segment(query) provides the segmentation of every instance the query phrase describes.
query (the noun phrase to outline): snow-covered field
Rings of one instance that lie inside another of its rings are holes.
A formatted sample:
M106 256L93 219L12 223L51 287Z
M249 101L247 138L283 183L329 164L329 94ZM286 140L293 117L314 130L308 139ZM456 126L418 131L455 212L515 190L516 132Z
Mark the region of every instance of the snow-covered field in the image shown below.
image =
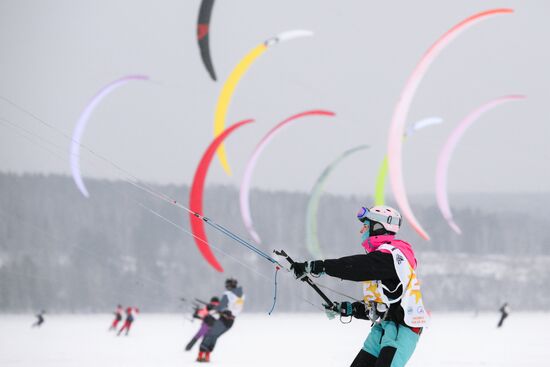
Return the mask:
M33 315L0 315L0 366L51 367L105 367L180 366L203 365L195 362L197 346L190 352L184 352L183 347L198 328L200 323L187 321L182 315L163 315L141 313L137 318L130 335L118 337L107 331L111 319L111 315L46 315L46 322L40 330L29 328L34 320ZM336 320L329 321L321 314L245 314L238 319L233 328L221 338L212 357L211 365L232 367L261 366L349 366L369 330L369 323L359 320L345 326ZM412 367L447 366L550 366L550 313L512 313L500 330L496 328L499 315L495 314L435 314L432 325L422 336L416 352L408 365Z

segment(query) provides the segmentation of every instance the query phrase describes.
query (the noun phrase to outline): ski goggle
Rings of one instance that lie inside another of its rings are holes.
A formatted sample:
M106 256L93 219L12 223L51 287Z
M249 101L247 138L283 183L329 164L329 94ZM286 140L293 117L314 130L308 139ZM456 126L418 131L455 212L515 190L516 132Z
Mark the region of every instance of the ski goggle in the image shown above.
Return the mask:
M363 223L367 220L368 220L367 215L369 211L368 208L362 207L361 208L358 212L357 215L358 220Z
M363 207L358 211L357 216L358 220L364 223L368 220L375 222L382 223L386 223L399 226L401 225L402 218L398 217L389 216L385 216L375 212L369 211L369 208Z

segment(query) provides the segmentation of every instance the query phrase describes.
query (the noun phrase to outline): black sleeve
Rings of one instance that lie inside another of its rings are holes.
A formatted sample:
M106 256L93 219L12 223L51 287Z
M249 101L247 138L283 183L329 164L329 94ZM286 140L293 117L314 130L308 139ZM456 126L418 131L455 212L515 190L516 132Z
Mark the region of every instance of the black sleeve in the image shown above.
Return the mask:
M356 255L335 259L324 260L324 270L328 275L346 280L357 281L398 279L394 264L393 255L377 251L367 254Z

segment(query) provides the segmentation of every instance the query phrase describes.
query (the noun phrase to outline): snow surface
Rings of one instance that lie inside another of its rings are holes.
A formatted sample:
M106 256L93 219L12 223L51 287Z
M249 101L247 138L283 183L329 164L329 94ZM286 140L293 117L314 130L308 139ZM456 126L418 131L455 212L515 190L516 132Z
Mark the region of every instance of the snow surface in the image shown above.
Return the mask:
M195 362L197 346L190 352L184 352L183 347L199 327L199 323L186 320L183 315L142 313L138 315L129 336L118 337L107 331L112 315L46 315L46 321L40 329L30 329L35 317L31 315L0 315L0 366L73 367L105 367L180 366L203 365ZM369 322L355 320L346 326L337 320L330 321L322 314L244 314L238 318L233 328L219 340L210 365L234 367L259 366L349 366L369 331ZM496 328L498 313L476 315L464 314L435 314L430 328L424 333L408 366L412 367L447 366L550 366L550 313L512 313L500 330Z

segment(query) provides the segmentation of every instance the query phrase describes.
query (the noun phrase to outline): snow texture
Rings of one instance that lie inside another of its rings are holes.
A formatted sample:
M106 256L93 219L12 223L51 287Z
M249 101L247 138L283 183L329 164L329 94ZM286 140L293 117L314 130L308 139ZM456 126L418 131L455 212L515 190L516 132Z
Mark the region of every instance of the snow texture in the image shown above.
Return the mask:
M186 320L183 315L142 313L138 315L129 336L117 336L107 330L112 316L104 314L82 315L46 315L46 321L40 329L30 327L34 319L29 315L0 315L0 366L7 367L102 367L189 366L196 365L197 344L190 352L184 352L184 346L199 327L199 322ZM232 329L219 340L210 365L233 367L260 366L348 366L354 358L369 330L369 322L357 320L345 325L336 320L327 320L323 314L281 314L269 316L264 314L243 314ZM512 313L500 329L495 328L499 317L497 312L489 314L434 314L432 325L422 336L416 351L409 363L409 367L452 366L516 367L521 366L550 366L550 334L550 313Z

